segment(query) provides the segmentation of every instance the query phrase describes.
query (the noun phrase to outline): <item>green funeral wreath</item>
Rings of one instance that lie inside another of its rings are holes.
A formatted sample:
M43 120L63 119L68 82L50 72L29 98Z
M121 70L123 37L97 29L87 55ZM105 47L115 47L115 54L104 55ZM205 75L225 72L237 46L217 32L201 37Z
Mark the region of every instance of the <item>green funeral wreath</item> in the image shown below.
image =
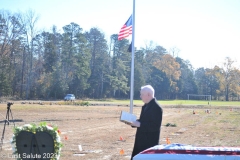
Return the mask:
M19 154L17 150L16 142L16 138L18 134L22 131L26 131L31 132L34 134L36 134L36 132L45 132L49 133L52 137L54 141L54 152L53 154L57 156L52 157L51 160L57 160L61 157L60 156L61 149L63 145L61 141L60 135L61 133L57 126L53 125L55 126L50 125L45 122L41 122L39 125L33 124L26 124L22 126L18 127L15 127L13 130L13 136L11 141L13 154L17 155ZM17 160L21 160L21 158L17 158Z

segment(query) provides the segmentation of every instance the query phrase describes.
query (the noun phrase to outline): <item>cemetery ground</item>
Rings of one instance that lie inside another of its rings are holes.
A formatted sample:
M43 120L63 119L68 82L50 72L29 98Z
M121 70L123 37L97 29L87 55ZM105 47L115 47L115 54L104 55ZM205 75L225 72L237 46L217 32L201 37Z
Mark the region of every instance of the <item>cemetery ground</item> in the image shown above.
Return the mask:
M45 102L41 104L32 102L23 104L19 101L15 101L11 108L14 122L16 126L21 126L25 124L45 122L50 124L57 125L61 133L61 140L63 144L60 160L119 160L129 159L133 148L136 129L133 128L119 121L119 117L122 110L129 112L129 106L125 105L108 105L104 103L86 106L67 104L69 105L63 105L64 102ZM240 107L227 106L193 105L162 105L163 111L163 118L159 144L167 144L167 139L172 143L189 144L195 146L215 146L240 147ZM11 120L10 125L6 125L5 129L2 149L0 154L4 159L8 160L12 159L12 148L10 143L13 133L13 122ZM3 131L7 109L7 103L0 103L0 133L1 139ZM138 118L141 110L141 104L133 107L133 112ZM10 120L12 118L10 113Z

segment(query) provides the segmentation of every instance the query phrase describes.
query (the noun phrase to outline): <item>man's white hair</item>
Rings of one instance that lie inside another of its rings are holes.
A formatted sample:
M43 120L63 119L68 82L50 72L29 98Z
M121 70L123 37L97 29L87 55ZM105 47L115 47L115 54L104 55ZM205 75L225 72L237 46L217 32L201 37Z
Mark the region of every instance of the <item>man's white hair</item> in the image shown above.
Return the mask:
M141 91L148 93L154 97L155 92L154 88L150 85L146 85L141 87Z

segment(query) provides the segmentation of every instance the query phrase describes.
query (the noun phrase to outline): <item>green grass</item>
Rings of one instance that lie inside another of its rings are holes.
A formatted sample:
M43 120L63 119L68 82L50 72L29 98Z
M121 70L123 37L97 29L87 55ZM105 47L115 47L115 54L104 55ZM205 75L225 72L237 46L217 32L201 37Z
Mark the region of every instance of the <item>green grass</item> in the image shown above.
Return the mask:
M210 101L192 100L158 100L159 104L166 105L180 105L178 106L185 105L203 105L220 106L240 106L240 101ZM130 100L118 100L111 99L107 100L103 100L99 101L93 100L89 100L90 102L95 103L103 103L120 104L130 104ZM144 103L140 100L135 100L134 99L133 104L137 105L141 105Z
M169 105L167 104L171 105L175 105L173 104L178 105L206 105L221 106L240 106L240 101L208 101L192 100L173 100L171 101L159 101L160 104Z

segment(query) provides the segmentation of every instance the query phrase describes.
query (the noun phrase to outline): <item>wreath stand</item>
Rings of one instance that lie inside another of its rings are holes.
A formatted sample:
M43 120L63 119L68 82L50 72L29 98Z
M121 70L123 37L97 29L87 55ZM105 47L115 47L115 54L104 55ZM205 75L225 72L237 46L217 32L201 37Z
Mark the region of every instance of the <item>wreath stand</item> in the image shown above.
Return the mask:
M22 126L16 127L14 128L14 132L11 143L12 144L13 152L14 155L18 156L19 159L26 160L58 160L60 157L60 153L62 145L60 135L60 131L57 126L53 126L49 125L45 122L41 122L39 125L33 124L26 124Z

